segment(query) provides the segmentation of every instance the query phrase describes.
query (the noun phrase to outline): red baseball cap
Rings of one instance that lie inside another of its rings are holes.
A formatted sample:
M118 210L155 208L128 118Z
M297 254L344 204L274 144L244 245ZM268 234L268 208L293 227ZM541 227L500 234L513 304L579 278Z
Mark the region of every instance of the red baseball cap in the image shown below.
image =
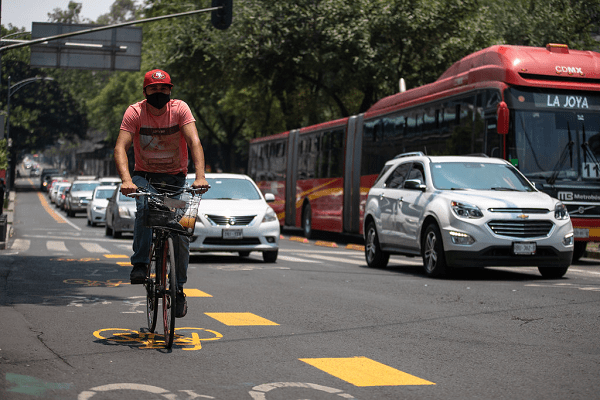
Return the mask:
M166 84L172 86L171 79L168 73L159 69L149 71L145 74L143 88L145 89L148 85L157 84Z

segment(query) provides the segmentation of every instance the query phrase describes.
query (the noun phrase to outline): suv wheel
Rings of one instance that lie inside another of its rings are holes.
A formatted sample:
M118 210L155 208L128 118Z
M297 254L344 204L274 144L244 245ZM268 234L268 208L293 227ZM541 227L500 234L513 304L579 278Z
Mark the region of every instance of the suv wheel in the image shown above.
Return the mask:
M431 277L438 277L446 274L448 268L446 263L441 234L437 225L434 223L427 226L425 233L422 253L424 269L427 275Z
M385 268L388 263L390 254L381 250L376 229L374 222L370 222L367 227L367 230L365 246L365 256L368 267L373 268Z
M549 279L558 279L563 277L566 273L569 267L570 266L565 266L567 267L538 267L538 269L542 277Z

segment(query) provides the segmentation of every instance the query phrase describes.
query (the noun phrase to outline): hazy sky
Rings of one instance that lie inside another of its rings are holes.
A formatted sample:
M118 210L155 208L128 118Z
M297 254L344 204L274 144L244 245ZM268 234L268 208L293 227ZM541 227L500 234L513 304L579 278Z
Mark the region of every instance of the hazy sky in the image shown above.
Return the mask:
M69 0L1 0L1 24L7 27L9 23L20 28L26 28L27 32L31 30L32 22L49 22L47 14L52 12L56 7L65 10L68 8ZM89 19L95 21L100 15L108 13L113 2L110 0L73 0L82 4L80 17Z

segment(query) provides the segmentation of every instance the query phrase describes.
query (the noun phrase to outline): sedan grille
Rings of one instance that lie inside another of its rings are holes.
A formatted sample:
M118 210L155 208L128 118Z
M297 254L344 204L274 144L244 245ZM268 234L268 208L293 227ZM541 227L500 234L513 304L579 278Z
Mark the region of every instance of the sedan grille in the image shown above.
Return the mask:
M497 220L488 222L488 225L495 234L502 236L506 236L524 238L544 237L548 235L553 227L553 223L549 221L519 221Z
M212 224L222 226L229 225L242 226L246 226L250 224L255 217L255 215L245 216L230 216L210 215L206 215L206 216Z

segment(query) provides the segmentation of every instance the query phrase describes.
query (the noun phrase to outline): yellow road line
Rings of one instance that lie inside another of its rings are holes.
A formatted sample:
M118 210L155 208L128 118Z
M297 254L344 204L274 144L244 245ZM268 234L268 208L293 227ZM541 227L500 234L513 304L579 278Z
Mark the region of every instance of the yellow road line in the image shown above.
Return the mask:
M222 323L229 326L256 326L279 325L278 324L256 315L251 313L243 312L239 313L233 312L226 312L222 313L204 313L209 317L213 318Z
M104 257L107 258L128 258L130 257L126 255L116 254L105 254Z
M121 262L117 262L116 264L118 264L120 266L132 266L131 262L129 261L125 261Z
M331 375L357 386L363 387L370 386L389 386L412 385L436 385L434 383L403 372L365 357L355 357L351 358L307 358L299 360L315 367Z
M213 297L213 296L198 289L194 289L190 288L191 289L184 289L184 292L187 297Z
M66 223L66 221L50 207L43 194L41 193L37 193L38 196L42 205L47 212L54 218L57 223Z

